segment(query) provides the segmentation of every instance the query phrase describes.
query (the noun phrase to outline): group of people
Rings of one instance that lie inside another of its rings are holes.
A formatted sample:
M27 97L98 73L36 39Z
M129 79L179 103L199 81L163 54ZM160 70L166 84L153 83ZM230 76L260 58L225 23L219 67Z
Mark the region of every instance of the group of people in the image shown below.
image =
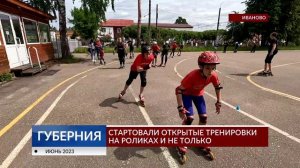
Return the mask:
M98 62L102 65L103 64L105 65L106 63L104 59L104 48L103 44L98 37L95 41L92 38L90 41L88 47L88 52L90 53L91 59L94 64L96 63L96 59L97 57L100 62Z
M204 92L204 88L209 84L212 83L215 88L217 100L215 104L216 108L216 113L219 114L221 106L221 95L220 91L222 88L216 72L216 65L220 63L219 57L216 53L212 52L204 52L199 55L197 62L200 68L191 71L188 75L186 75L179 86L175 88L175 93L177 101L177 109L183 125L191 125L194 119L194 114L193 107L192 103L194 103L197 109L199 117L199 125L205 125L207 121L207 114L205 101L203 96ZM136 58L131 66L129 76L122 91L119 94L119 100L121 100L125 94L128 88L136 77L140 75L141 82L139 96L139 102L141 106L145 107L145 99L143 93L147 83L146 75L151 66L150 65L155 59L155 54L158 50L154 50L151 54L151 47L143 44L140 54ZM177 147L177 149L183 164L186 160L187 147ZM214 157L209 147L202 147L201 149L205 152L208 157L213 160ZM155 42L154 45L158 45Z
M207 121L207 115L206 104L203 96L204 92L204 88L211 82L215 89L216 98L217 100L215 104L216 112L218 114L220 113L221 105L221 89L223 88L219 80L216 72L215 72L217 64L220 64L220 60L217 54L214 52L207 51L200 54L197 61L199 68L195 69L191 71L184 77L179 86L175 88L175 92L177 103L177 108L179 116L182 120L182 125L191 125L194 119L193 102L198 112L199 120L199 125L206 125ZM159 48L155 42L152 47L145 45L142 46L141 54L137 56L132 65L130 71L129 76L122 91L120 92L119 96L119 100L121 100L125 94L127 89L133 81L139 74L141 82L139 96L139 102L141 106L145 107L145 99L143 93L147 83L146 75L147 71L151 67L150 64L154 62L155 66L155 55L158 54ZM274 31L270 36L268 53L265 60L265 65L263 73L271 73L271 62L274 56L278 52L277 43L277 38L278 34ZM182 164L186 161L187 146L181 146L177 148ZM204 146L199 148L212 160L215 158L209 147ZM163 53L164 56L167 57L167 54ZM151 54L151 47L153 52Z
M154 61L152 62L152 66L155 67L157 66L157 59L158 56L161 51L161 62L158 66L159 67L165 67L168 59L168 54L170 49L171 51L169 57L173 58L175 54L176 50L177 49L178 49L177 56L181 56L181 53L183 48L183 44L180 44L178 47L176 41L172 42L172 43L170 46L167 42L163 44L162 49L160 47L157 43L158 42L154 41L151 48L152 48L153 53L154 57Z

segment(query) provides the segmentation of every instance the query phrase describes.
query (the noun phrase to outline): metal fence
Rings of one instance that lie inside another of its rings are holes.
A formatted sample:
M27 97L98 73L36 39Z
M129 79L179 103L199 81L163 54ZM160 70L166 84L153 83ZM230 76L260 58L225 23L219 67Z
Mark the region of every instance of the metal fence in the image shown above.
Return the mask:
M61 50L61 41L59 40L54 39L53 41L52 39L52 42L54 50L54 55L56 59L60 58L62 57ZM76 39L69 39L68 41L71 54L76 48L77 48L82 46L82 42Z

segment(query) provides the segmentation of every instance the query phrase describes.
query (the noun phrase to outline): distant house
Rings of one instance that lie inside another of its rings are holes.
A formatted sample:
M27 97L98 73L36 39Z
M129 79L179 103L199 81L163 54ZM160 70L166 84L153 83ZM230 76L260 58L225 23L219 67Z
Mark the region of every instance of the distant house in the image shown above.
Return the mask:
M193 30L193 26L192 26L188 24L180 24L164 23L157 23L157 27L160 28L168 29L172 29L180 31L191 31ZM154 23L149 24L153 27L156 27L156 24ZM148 26L148 23L142 23L143 26Z
M108 34L112 36L115 39L119 37L121 37L122 31L123 28L126 27L134 25L138 25L132 20L120 19L110 19L105 22L104 22L99 26L102 28L105 35ZM192 31L194 27L188 24L181 24L163 23L159 23L158 22L157 27L167 29L173 29L181 31ZM142 23L143 26L148 26L148 23ZM151 23L151 26L155 27L156 25L155 23Z
M104 33L104 35L112 35L110 36L114 39L118 39L117 38L122 36L122 30L125 26L126 27L134 25L134 21L133 20L119 19L110 19L105 22L104 22L99 26L103 29L106 29L101 31L105 32Z
M50 38L49 24L49 20L55 19L54 17L39 10L25 3L18 0L1 0L0 7L0 73L9 72L13 68L14 68L29 64L30 62L37 63L37 59L36 54L34 47L36 48L41 62L46 61L53 58L53 47ZM29 50L31 57L29 57L28 48L32 48Z

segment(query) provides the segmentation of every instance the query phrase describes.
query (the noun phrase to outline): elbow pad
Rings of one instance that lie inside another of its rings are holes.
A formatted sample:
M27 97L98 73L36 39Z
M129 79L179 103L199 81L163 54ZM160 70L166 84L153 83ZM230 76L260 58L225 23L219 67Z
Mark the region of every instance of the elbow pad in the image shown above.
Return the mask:
M220 85L222 84L219 84L216 86L215 87L216 90L220 90L224 88Z
M181 94L185 91L184 90L180 88L180 86L178 86L177 88L176 86L175 93L176 95Z

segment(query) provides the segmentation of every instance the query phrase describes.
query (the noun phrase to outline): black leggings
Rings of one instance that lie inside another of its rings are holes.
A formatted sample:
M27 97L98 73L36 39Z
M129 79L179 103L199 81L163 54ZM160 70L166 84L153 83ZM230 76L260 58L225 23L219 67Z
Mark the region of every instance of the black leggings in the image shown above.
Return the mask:
M164 61L166 62L164 64L166 65L168 58L168 53L162 53L161 56L161 64L162 66Z
M129 86L132 82L138 75L139 74L140 74L141 86L141 87L145 87L147 83L146 77L146 73L147 71L138 72L136 71L130 71L129 77L127 81L126 80L126 85L127 85Z
M120 65L125 65L125 53L118 53L118 57L119 59Z
M265 63L269 63L269 65L272 61L272 60L277 53L279 51L275 50L271 56L269 53L271 52L268 52L268 55L267 55L265 59Z

